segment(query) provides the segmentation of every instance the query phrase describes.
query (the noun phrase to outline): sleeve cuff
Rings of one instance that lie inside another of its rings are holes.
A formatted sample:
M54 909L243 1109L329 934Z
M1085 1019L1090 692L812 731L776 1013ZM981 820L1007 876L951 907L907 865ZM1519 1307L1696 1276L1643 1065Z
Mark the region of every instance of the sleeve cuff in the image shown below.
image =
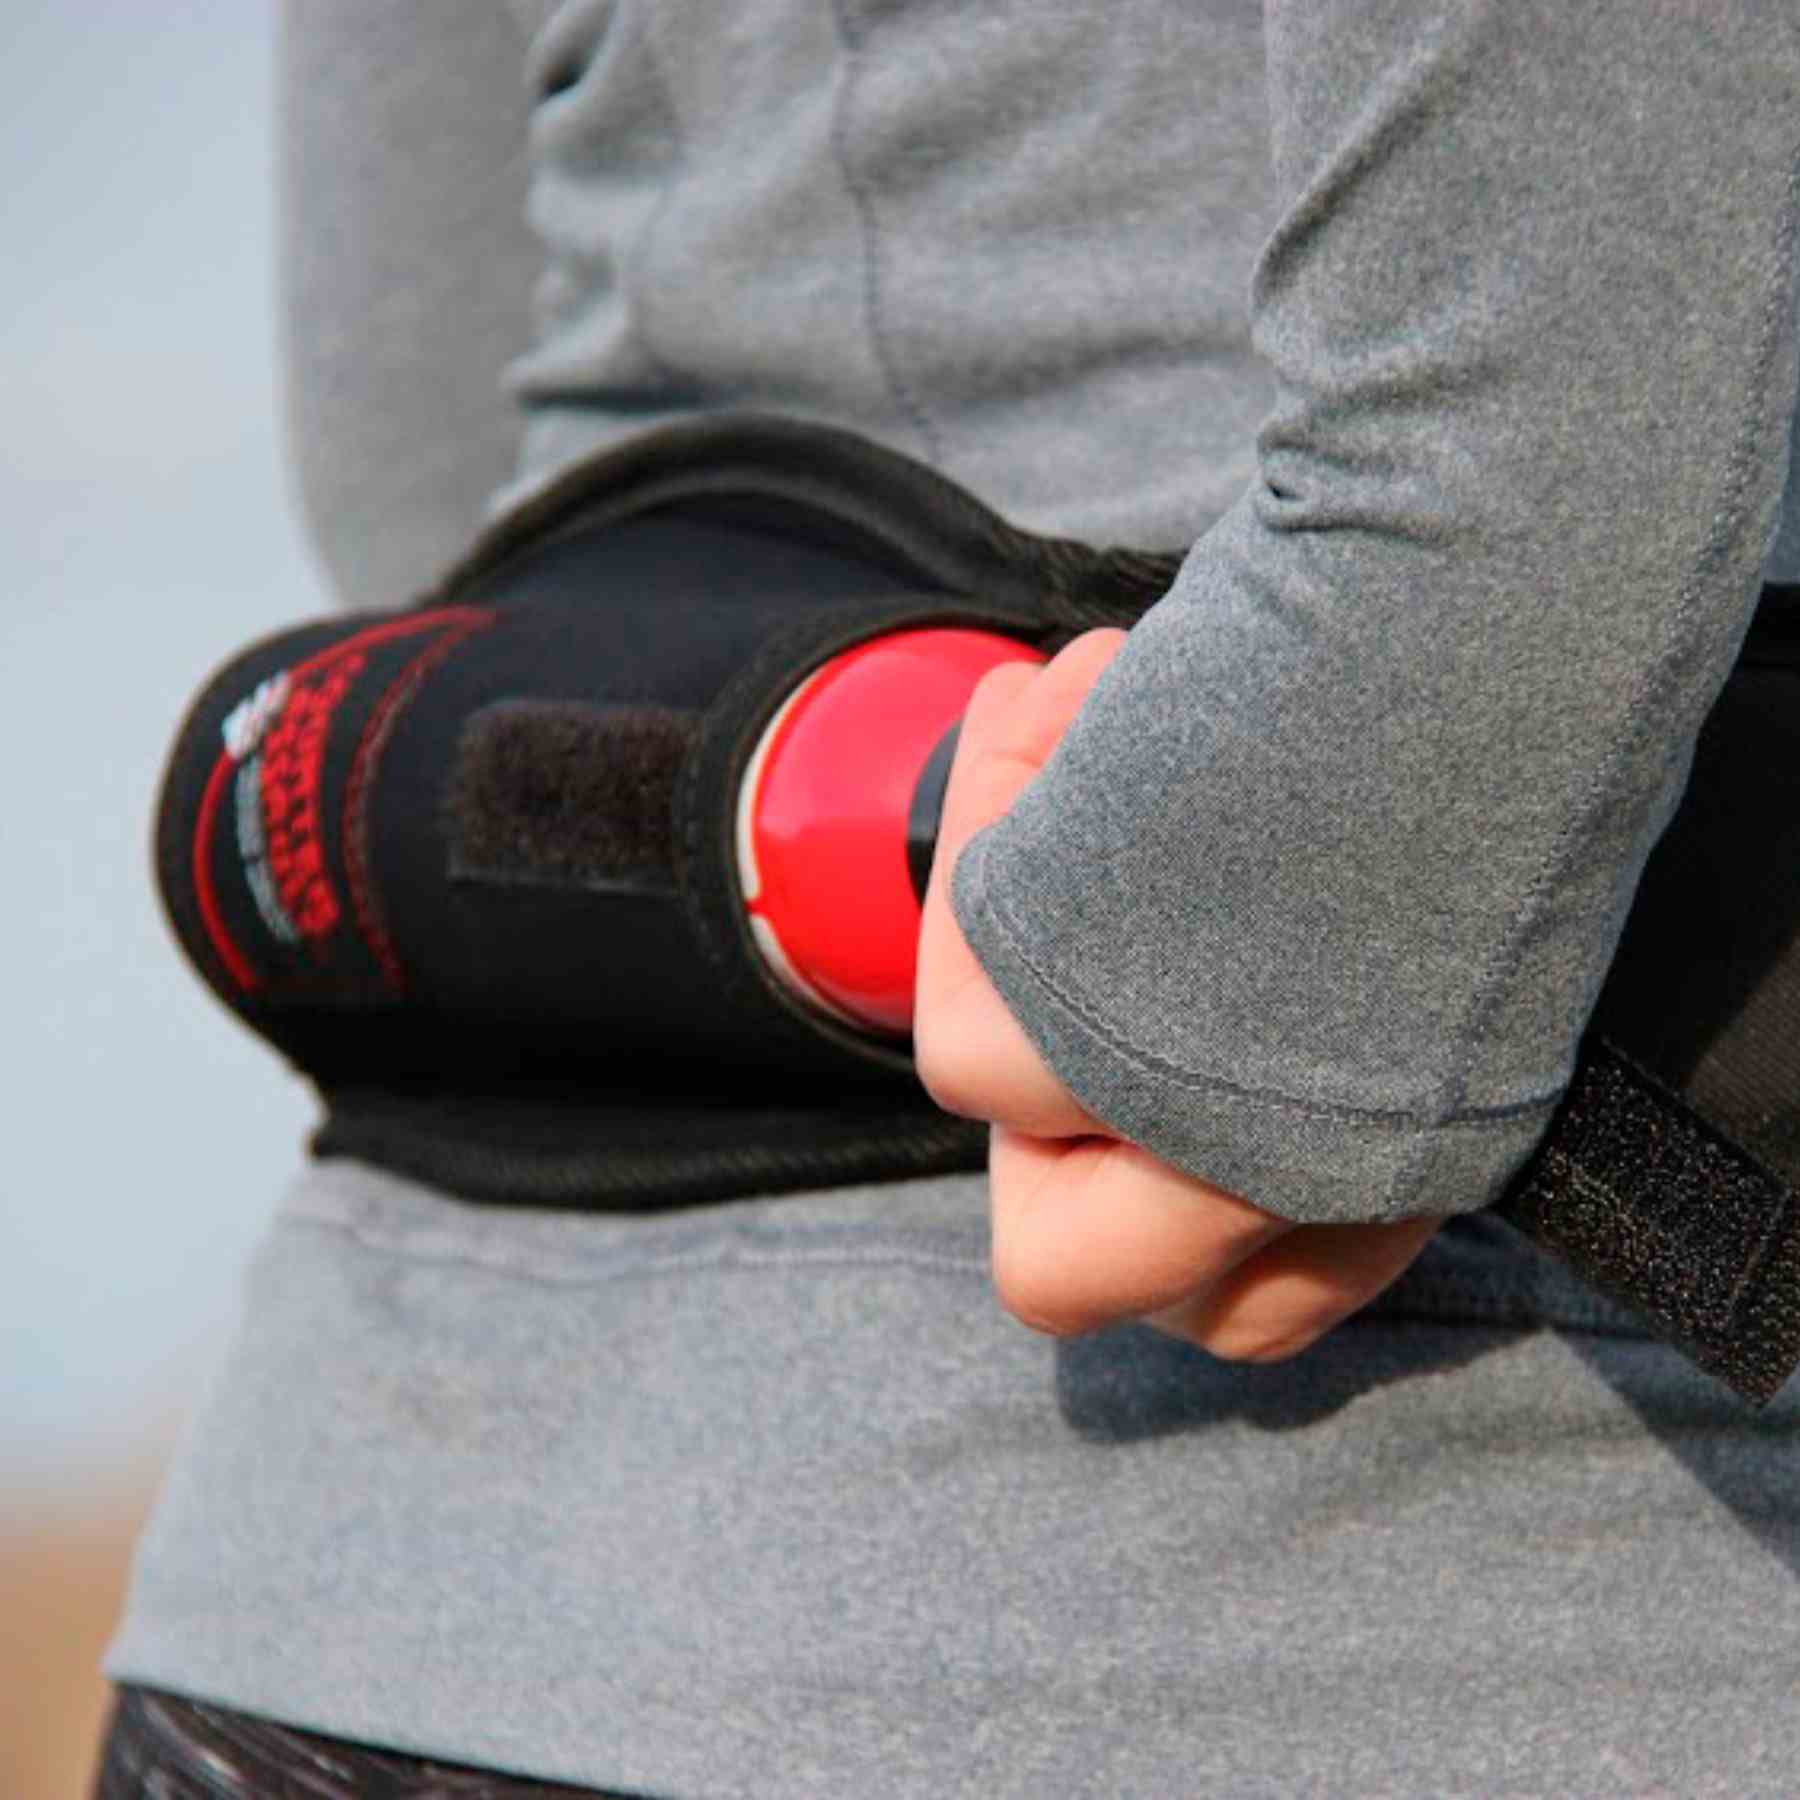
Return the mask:
M995 826L972 837L951 873L950 904L969 946L1011 1012L1055 1074L1083 1106L1122 1135L1183 1172L1239 1195L1272 1214L1299 1223L1366 1222L1474 1211L1496 1200L1539 1142L1552 1119L1557 1097L1524 1106L1440 1118L1348 1108L1237 1086L1215 1074L1183 1070L1134 1047L1084 1005L1058 969L1036 952L992 865Z

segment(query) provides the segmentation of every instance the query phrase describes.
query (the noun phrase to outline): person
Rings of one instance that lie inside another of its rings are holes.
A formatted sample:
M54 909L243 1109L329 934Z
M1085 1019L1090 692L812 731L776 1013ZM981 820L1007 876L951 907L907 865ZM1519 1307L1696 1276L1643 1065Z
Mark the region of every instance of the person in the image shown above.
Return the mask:
M939 1102L994 1124L992 1170L641 1214L484 1209L347 1160L311 1163L290 1188L249 1279L243 1323L147 1529L108 1670L125 1695L102 1792L171 1791L184 1707L239 1744L258 1720L321 1767L465 1765L499 1793L537 1781L642 1795L1749 1792L1785 1788L1800 1741L1796 1402L1756 1415L1481 1211L1545 1128L1641 871L1764 581L1800 576L1793 433L1800 20L1783 6L1367 0L868 8L846 0L555 4L291 8L283 29L288 321L297 466L327 567L348 605L392 606L470 534L478 494L503 518L579 458L692 417L766 411L849 429L932 465L1029 530L1187 553L1172 589L1130 632L1077 641L1049 672L992 677L959 748L921 948L919 1066ZM488 382L504 358L524 429L515 473ZM534 345L511 342L521 271L543 256ZM514 90L516 26L528 29L529 128Z

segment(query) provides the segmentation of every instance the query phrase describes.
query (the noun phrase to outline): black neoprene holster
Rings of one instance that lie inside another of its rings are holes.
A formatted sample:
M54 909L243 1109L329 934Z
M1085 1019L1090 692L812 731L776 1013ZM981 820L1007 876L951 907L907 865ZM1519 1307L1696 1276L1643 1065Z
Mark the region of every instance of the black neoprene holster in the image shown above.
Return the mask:
M862 639L915 625L962 624L1003 631L1049 651L1093 625L1129 625L1171 585L1179 557L1095 548L1020 532L930 469L849 434L773 419L735 418L658 432L579 466L489 534L432 592L401 612L308 624L250 646L212 677L183 722L165 779L157 826L158 883L182 946L222 999L316 1083L326 1108L314 1153L360 1158L473 1202L638 1209L984 1167L986 1128L936 1110L913 1076L907 1043L860 1035L803 1006L763 966L737 893L732 834L739 783L764 726L809 671ZM1800 952L1800 596L1771 589L1743 658L1702 737L1687 800L1650 865L1565 1107L1499 1210L1754 1401L1769 1398L1800 1357Z
M1103 552L1018 532L930 470L849 435L778 420L742 419L670 431L580 466L486 537L434 590L400 613L315 622L250 646L213 675L183 722L164 782L156 842L160 890L183 947L223 1000L316 1082L327 1108L314 1151L362 1157L472 1200L641 1208L984 1166L985 1130L935 1109L913 1076L907 1044L859 1035L802 1006L768 972L749 934L731 860L734 799L752 748L775 710L809 670L861 640L913 625L959 624L995 629L1050 649L1096 623L1135 617L1169 585L1175 558Z

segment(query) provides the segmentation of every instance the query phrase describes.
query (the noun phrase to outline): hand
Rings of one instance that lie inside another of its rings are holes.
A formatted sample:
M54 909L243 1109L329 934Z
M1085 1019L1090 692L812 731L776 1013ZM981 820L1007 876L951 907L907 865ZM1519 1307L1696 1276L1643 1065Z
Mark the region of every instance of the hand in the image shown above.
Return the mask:
M1089 1114L1048 1068L974 958L948 904L947 888L957 855L975 832L1003 815L1043 765L1126 633L1111 629L1086 632L1045 665L1006 664L981 680L966 713L950 778L923 912L914 1021L916 1069L933 1099L948 1112L989 1121L994 1278L1001 1302L1021 1323L1061 1337L1135 1317L1231 1360L1274 1361L1298 1353L1373 1297L1413 1260L1440 1223L1435 1217L1378 1224L1295 1226L1236 1195L1172 1168Z

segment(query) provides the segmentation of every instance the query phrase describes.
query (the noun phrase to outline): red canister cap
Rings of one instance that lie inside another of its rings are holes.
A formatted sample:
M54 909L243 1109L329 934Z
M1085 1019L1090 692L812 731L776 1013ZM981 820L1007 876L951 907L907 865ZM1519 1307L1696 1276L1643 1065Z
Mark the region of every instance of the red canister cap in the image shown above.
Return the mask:
M1003 662L1048 660L1031 646L993 632L962 628L925 628L887 634L836 656L803 681L769 723L746 770L736 823L739 873L753 932L775 973L801 997L861 1029L904 1035L910 1031L921 910L908 869L907 822L919 776L935 745L960 718L980 677Z

